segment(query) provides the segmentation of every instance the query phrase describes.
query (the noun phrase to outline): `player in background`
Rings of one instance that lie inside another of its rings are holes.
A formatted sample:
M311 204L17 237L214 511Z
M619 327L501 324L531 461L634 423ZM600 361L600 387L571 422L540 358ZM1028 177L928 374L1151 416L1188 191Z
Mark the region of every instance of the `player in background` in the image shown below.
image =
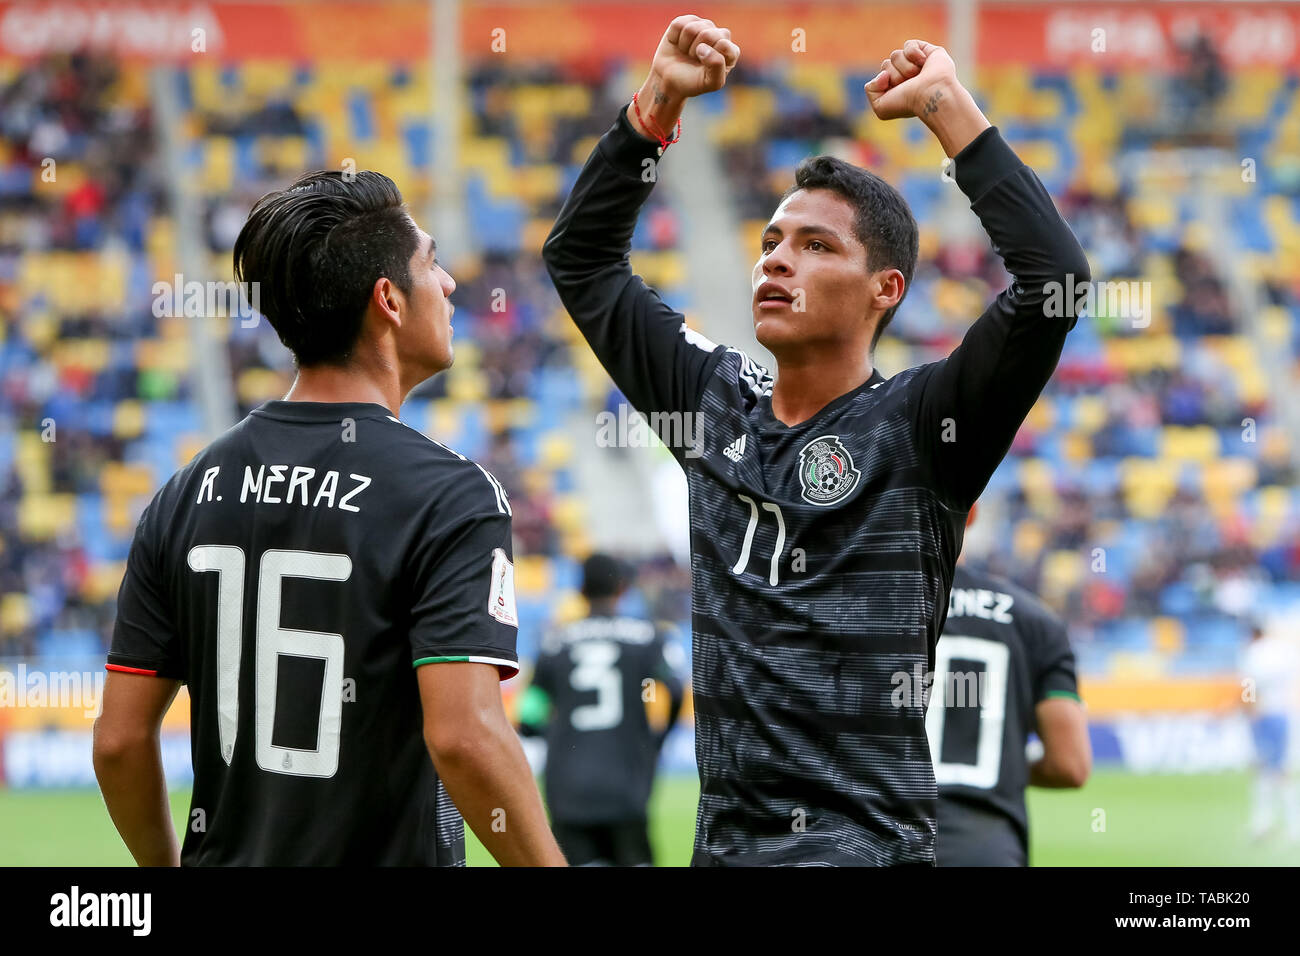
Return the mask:
M1300 703L1300 656L1294 643L1276 629L1269 630L1256 620L1251 626L1251 640L1243 652L1240 667L1243 683L1243 701L1249 713L1255 753L1255 767L1249 828L1252 839L1263 839L1274 827L1280 812L1286 840L1300 841L1300 789L1297 785L1294 756L1295 715Z
M542 251L561 300L613 380L642 415L698 442L664 439L686 473L690 496L693 596L693 695L701 791L693 861L696 865L933 865L937 794L926 736L923 699L900 708L892 696L895 672L931 671L967 515L1052 373L1075 318L1047 306L1054 287L1090 282L1088 261L1042 185L985 118L943 48L913 39L892 52L865 88L873 111L882 121L917 116L954 161L955 178L1014 280L975 321L951 356L888 377L874 365L874 344L898 310L918 256L918 226L901 194L878 176L830 156L807 159L756 243L751 308L756 338L777 358L775 375L737 349L710 343L631 271L628 254L639 211L662 174L650 175L677 128L686 99L721 88L740 54L728 31L696 16L673 19L654 55L648 78L587 159Z
M1035 596L1007 580L971 565L962 555L958 560L944 632L938 643L926 722L939 792L937 862L939 866L1025 866L1028 862L1028 826L1024 795L1025 787L1082 788L1091 770L1091 751L1085 711L1077 690L1074 655L1063 622ZM1030 733L1037 732L1043 750L1031 763L1026 749ZM975 508L971 510L967 526L974 522Z
M94 766L110 815L137 863L147 865L465 865L464 818L501 864L563 864L517 737L505 715L498 683L517 671L510 507L501 485L483 468L398 421L399 406L413 387L452 364L452 278L438 265L433 239L413 222L394 183L382 174L321 171L257 201L234 246L235 277L259 288L261 309L295 359L298 376L284 400L267 402L209 445L162 487L139 520L120 591L101 716L94 727ZM178 853L160 757L159 723L182 683L189 685L194 786L189 825Z
M584 562L582 592L590 606L590 615L546 635L530 686L521 705L521 730L527 734L544 734L547 742L545 790L553 831L570 864L653 865L646 811L660 751L682 708L681 651L650 621L618 614L618 604L632 583L631 571L621 562L597 553ZM661 731L650 726L646 703L656 703L660 693L668 694L667 723Z

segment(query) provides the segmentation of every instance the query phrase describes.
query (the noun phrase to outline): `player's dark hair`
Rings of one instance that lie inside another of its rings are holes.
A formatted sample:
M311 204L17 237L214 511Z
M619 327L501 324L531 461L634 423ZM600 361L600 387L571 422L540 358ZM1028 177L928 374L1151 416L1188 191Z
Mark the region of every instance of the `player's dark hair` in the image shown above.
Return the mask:
M411 292L410 262L420 238L394 182L378 172L361 171L347 178L339 171L325 170L305 174L285 190L268 193L256 202L233 247L235 281L258 284L258 306L300 366L347 363L359 335L373 286L380 277L388 277L404 294Z
M633 576L632 569L623 562L609 555L594 553L583 563L581 594L590 601L617 598L631 583Z
M787 190L781 200L800 190L825 189L847 200L854 208L854 234L866 249L868 272L896 268L903 274L905 284L902 301L910 287L918 255L919 241L917 224L905 199L892 185L873 173L837 158L823 155L804 159L796 169L794 185ZM871 346L873 350L881 334L891 321L897 309L897 304L882 315L873 335Z

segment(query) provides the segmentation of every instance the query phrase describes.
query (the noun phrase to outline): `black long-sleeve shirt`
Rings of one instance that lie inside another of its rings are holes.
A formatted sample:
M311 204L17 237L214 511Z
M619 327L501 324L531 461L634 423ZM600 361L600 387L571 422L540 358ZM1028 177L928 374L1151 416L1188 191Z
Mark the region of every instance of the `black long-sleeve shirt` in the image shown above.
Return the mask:
M926 864L934 859L936 789L925 732L924 675L932 671L967 515L1054 369L1074 317L1051 317L1045 305L1052 282L1088 282L1088 261L1036 175L1021 163L995 128L984 132L955 157L956 178L1014 280L983 313L949 357L886 378L879 372L802 423L787 427L771 413L772 375L739 350L710 343L632 273L628 257L637 214L655 183L644 172L659 152L620 115L583 168L544 248L545 261L564 304L616 384L666 440L686 472L690 491L696 744L701 786L694 864Z

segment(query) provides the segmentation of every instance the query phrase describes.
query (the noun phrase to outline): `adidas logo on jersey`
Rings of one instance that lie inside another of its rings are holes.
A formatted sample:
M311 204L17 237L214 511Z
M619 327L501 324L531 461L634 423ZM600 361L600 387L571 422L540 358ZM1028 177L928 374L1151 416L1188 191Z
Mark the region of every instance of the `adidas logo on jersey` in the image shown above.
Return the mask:
M723 449L723 453L734 462L739 462L745 453L747 435L742 435Z

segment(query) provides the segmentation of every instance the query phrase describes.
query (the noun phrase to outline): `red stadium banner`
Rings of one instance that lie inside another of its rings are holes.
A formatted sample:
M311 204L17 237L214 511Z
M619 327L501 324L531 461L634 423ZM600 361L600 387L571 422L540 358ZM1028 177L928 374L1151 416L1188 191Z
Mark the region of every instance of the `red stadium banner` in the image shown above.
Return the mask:
M976 59L982 64L1019 63L1040 69L1091 65L1103 70L1143 66L1165 69L1178 65L1180 45L1199 33L1208 37L1228 68L1259 67L1293 68L1300 64L1300 5L1271 3L1072 3L1043 5L1004 2L983 5L979 21Z
M25 58L89 48L130 59L187 61L204 55L232 61L250 59L411 61L428 57L433 42L427 0L402 0L239 3L153 0L25 0L0 3L0 58ZM1048 69L1090 64L1104 70L1140 66L1167 68L1177 64L1180 40L1201 31L1210 37L1228 67L1261 66L1293 69L1300 65L1300 5L1259 3L1034 3L1001 1L981 4L977 30L977 60L984 65L1015 63ZM752 63L782 59L868 68L909 36L947 42L945 3L864 3L847 0L731 2L709 4L706 13L729 27ZM461 48L467 59L591 63L620 59L649 60L650 42L682 8L681 3L476 2L462 3Z
M193 59L207 55L224 60L264 59L313 60L317 59L410 61L427 57L431 47L428 2L398 2L240 3L128 0L121 2L78 2L74 0L42 0L38 2L0 3L0 56L30 57L89 48L124 58L157 61Z

